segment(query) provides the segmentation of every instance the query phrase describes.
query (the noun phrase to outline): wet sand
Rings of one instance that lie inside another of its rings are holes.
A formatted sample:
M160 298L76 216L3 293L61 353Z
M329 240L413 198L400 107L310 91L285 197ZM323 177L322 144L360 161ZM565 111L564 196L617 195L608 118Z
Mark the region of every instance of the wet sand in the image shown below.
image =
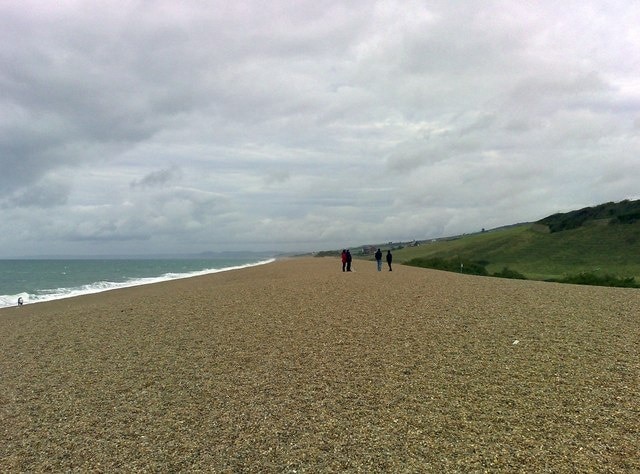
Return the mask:
M485 278L399 266L377 273L374 262L354 261L355 273L342 273L337 258L298 258L240 270L50 302L0 310L0 472L44 471L360 472L640 472L640 291Z

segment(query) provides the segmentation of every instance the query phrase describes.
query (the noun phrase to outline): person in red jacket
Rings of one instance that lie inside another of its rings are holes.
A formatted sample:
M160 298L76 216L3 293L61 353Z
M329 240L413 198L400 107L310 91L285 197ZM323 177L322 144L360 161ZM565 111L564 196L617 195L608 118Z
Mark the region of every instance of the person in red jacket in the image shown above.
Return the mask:
M341 256L342 266L342 271L345 272L346 268L347 258L347 254L345 249L343 249L342 252Z

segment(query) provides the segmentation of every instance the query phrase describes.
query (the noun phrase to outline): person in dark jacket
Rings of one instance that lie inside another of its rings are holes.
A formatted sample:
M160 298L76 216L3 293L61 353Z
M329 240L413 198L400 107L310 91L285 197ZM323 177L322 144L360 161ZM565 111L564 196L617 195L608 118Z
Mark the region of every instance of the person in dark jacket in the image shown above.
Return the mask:
M389 249L386 256L386 260L389 268L389 271L392 271L392 258L393 258L390 250Z
M341 254L342 270L344 273L346 269L347 257L347 253L345 249L343 249Z
M351 251L347 249L346 252L346 261L347 267L346 271L351 273L352 256L350 252Z
M377 271L381 271L382 265L382 253L379 247L375 253L375 257L377 265Z

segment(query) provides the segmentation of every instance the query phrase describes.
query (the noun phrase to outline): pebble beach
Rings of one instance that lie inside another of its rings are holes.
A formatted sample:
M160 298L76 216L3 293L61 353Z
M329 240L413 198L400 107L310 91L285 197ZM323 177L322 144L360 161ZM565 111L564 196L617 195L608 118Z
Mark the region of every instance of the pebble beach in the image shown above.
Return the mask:
M376 271L376 262L355 260L353 272L342 272L339 259L300 257L244 269L0 310L0 472L311 472L640 472L640 290L594 287L480 277L395 265L393 271Z

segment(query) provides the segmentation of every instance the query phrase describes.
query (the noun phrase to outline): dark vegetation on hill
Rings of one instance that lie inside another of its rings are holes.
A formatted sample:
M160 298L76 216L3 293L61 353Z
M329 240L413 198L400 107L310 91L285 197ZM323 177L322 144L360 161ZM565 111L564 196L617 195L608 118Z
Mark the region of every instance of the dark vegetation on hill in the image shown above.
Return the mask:
M612 202L565 213L554 214L534 223L525 223L467 235L410 243L392 243L374 246L392 250L395 262L416 266L470 274L508 278L528 279L603 286L640 287L635 279L640 279L640 200L626 200L616 203ZM357 249L351 249L355 257L373 259L372 255L366 254L365 249L372 246L365 246L362 253ZM317 254L327 256L339 256L339 250Z
M625 224L631 224L640 221L640 200L631 201L625 200L618 203L610 202L593 207L589 207L565 213L560 213L552 215L538 221L539 224L546 225L552 233L579 228L590 221L606 219L610 225Z

